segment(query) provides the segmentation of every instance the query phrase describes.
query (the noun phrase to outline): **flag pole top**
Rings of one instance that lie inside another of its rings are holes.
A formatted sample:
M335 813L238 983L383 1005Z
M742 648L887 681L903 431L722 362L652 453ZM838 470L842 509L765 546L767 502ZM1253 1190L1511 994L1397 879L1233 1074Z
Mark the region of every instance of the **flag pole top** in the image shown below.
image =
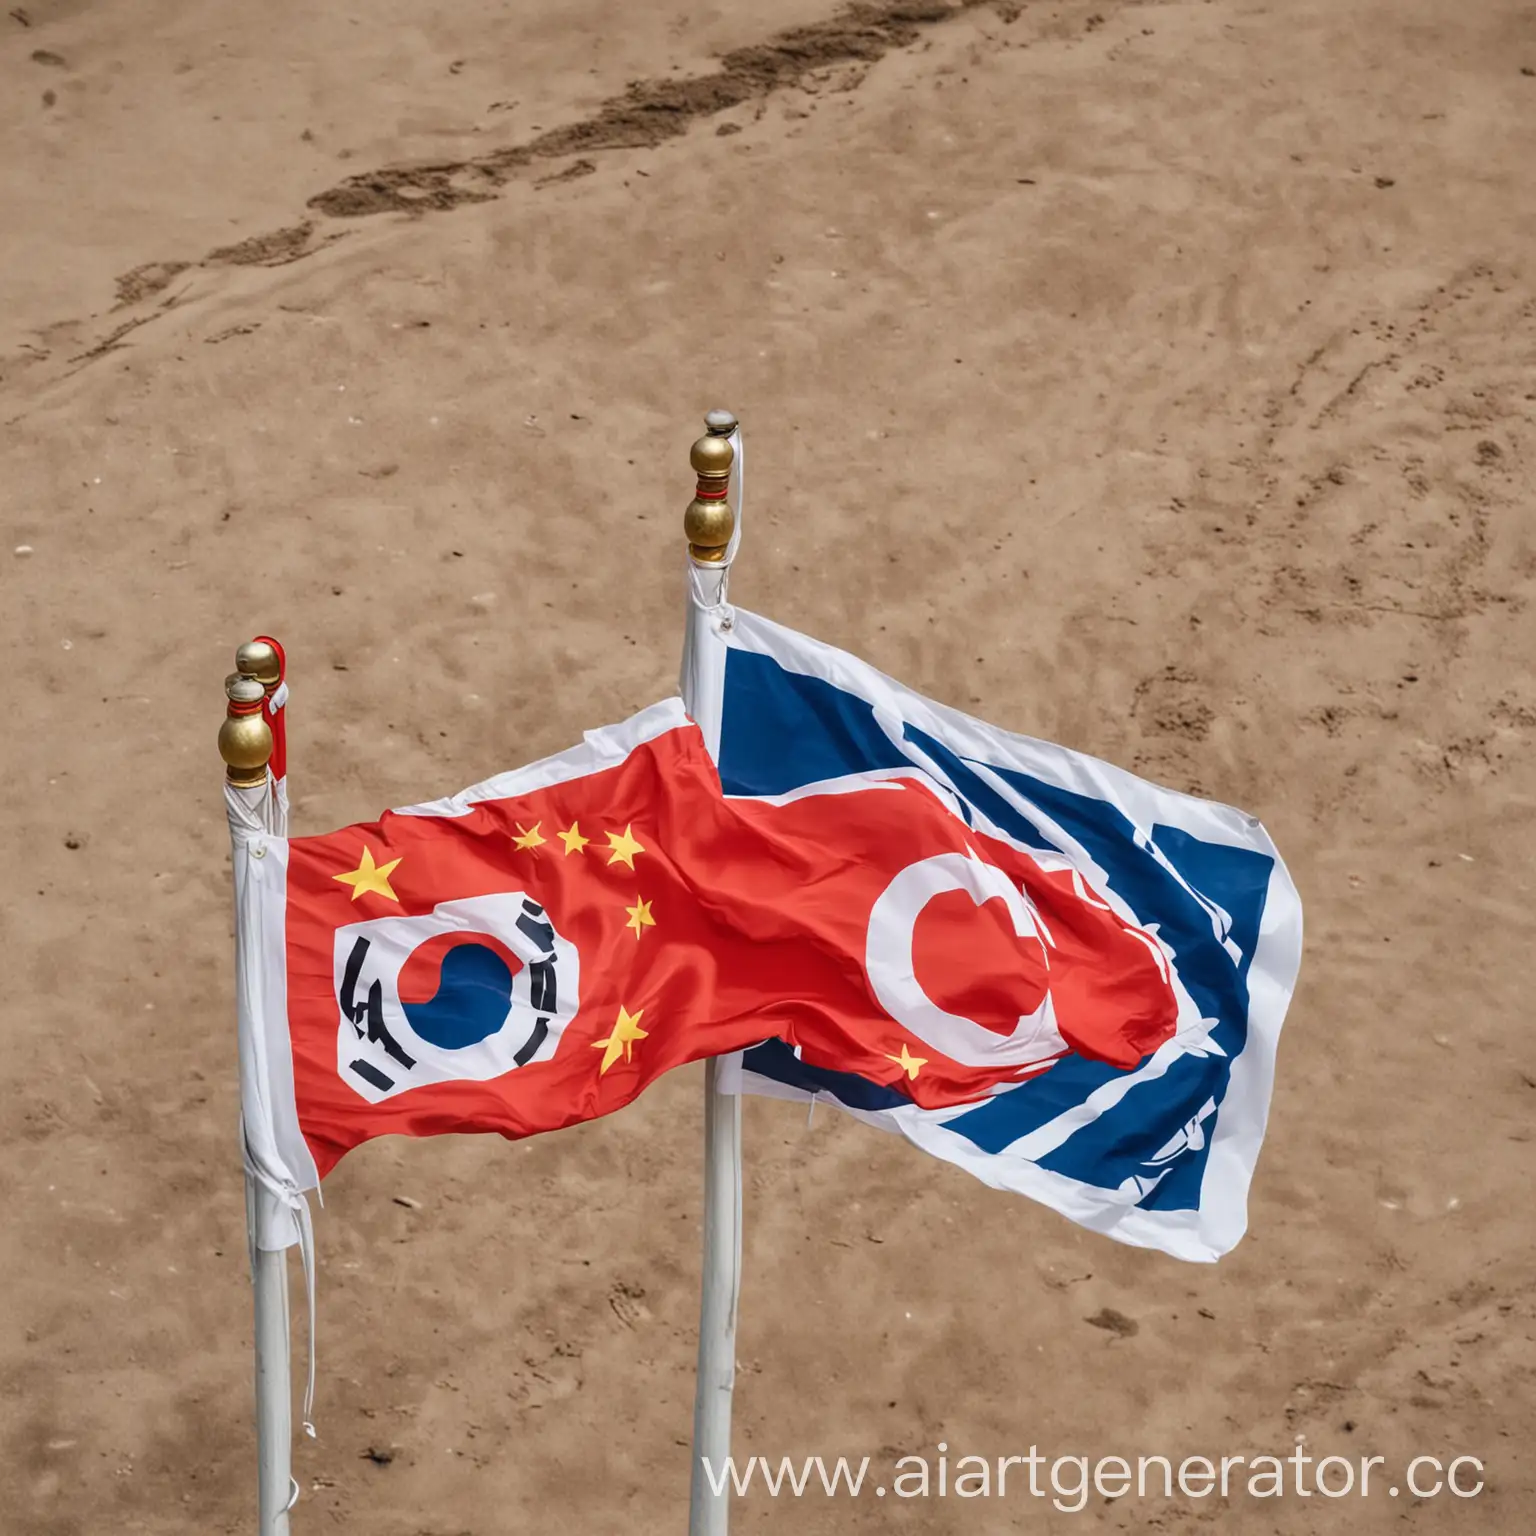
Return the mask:
M226 717L219 730L218 741L219 750L225 764L228 782L235 787L250 788L262 785L266 781L267 767L273 748L273 734L262 714L262 706L266 698L266 689L256 677L237 672L226 678L225 689L228 702Z
M268 640L256 639L241 645L236 652L236 665L238 673L257 681L269 695L275 689L281 680L281 662L277 650Z
M702 562L717 563L723 560L734 532L734 514L728 499L729 482L735 459L735 450L729 438L737 430L737 419L731 411L716 408L705 416L706 435L695 442L690 451L690 462L697 478L695 497L685 511L685 532L693 558Z

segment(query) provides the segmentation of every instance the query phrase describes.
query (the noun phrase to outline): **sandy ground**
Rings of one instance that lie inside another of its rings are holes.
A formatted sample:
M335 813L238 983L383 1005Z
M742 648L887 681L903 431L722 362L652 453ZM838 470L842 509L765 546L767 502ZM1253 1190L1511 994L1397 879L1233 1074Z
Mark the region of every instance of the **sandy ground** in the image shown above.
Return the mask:
M1208 1270L1113 1245L830 1113L752 1101L737 1449L828 1454L1221 1454L1478 1455L1488 1468L1482 1497L1105 1502L1068 1516L1037 1500L746 1500L738 1531L1526 1532L1536 1527L1536 1307L1530 994L1536 554L1528 484L1536 448L1535 8L1523 0L1089 0L832 14L826 1L301 6L24 0L0 20L0 401L6 816L0 1275L0 1528L26 1536L252 1531L250 1331L238 1162L226 849L214 739L234 644L269 627L290 646L295 829L317 831L446 791L560 747L674 686L687 449L706 406L734 406L750 432L750 519L733 595L1002 725L1058 739L1262 814L1305 894L1309 937L1245 1243ZM697 1291L700 1107L695 1069L609 1121L516 1146L484 1138L367 1146L328 1181L322 1245L320 1439L299 1449L296 1531L400 1536L683 1529Z

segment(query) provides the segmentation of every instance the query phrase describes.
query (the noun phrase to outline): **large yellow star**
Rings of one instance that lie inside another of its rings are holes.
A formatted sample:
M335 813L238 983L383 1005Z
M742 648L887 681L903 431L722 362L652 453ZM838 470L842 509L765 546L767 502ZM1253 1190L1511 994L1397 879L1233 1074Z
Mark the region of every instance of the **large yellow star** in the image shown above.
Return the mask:
M899 1055L887 1055L885 1059L895 1062L907 1073L909 1080L915 1080L921 1068L927 1064L927 1058L918 1058L910 1054L907 1045L903 1042Z
M633 872L635 856L646 851L632 835L632 824L628 824L622 834L607 833L610 845L609 866L621 861Z
M642 936L644 927L656 925L651 911L652 903L642 899L637 895L635 906L626 908L629 919L625 926L635 929L637 940Z
M579 832L579 823L574 821L568 830L558 832L557 835L565 845L565 852L567 856L574 852L582 851L590 840Z
M540 833L541 822L536 822L531 829L524 829L521 824L517 824L517 831L520 835L514 838L514 845L520 849L530 850L543 845L546 841Z
M334 875L333 879L353 886L351 900L355 901L365 893L375 893L398 903L399 899L391 886L388 878L402 860L398 857L381 866L377 866L371 849L365 844L358 869Z
M595 1042L594 1048L603 1049L605 1053L599 1069L600 1076L606 1073L622 1055L627 1064L632 1058L632 1048L634 1042L647 1037L648 1032L637 1027L644 1009L637 1010L632 1016L621 1004L617 1021L609 1037Z

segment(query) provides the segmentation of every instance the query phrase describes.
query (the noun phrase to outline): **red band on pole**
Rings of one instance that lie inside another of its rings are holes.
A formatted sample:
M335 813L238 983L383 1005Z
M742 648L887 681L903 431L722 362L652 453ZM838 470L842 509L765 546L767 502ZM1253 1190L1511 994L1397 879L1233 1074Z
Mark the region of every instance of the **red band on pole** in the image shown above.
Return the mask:
M274 638L268 635L258 635L255 639L273 646L279 662L279 673L277 683L268 694L261 710L273 734L273 749L270 761L270 771L275 782L286 778L286 742L285 703L274 707L272 700L286 682L286 656L283 646Z

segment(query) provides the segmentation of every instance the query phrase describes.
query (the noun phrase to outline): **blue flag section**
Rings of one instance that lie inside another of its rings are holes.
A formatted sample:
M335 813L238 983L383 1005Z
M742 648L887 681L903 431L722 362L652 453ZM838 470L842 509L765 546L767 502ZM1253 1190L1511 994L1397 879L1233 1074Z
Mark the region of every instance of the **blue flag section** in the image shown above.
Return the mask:
M905 1050L892 1082L879 1082L804 1062L783 1042L767 1041L743 1057L744 1091L825 1100L908 1139L998 1188L1029 1195L1093 1230L1187 1260L1212 1261L1231 1248L1245 1230L1247 1193L1268 1115L1277 1040L1300 964L1300 900L1274 847L1258 820L1234 809L1164 789L1082 754L1002 731L920 697L853 657L740 610L723 611L704 673L718 692L718 764L726 795L767 799L839 792L883 779L920 775L978 835L1003 841L1074 881L1079 894L1139 931L1177 997L1178 1026L1138 1064L1128 1070L1064 1047L1021 1081L1015 1069L974 1103L925 1109L904 1089L924 1059ZM940 1047L934 1029L981 1026L943 1011L914 980L910 942L895 965L916 1004L906 1025L920 1049ZM890 965L877 951L871 926L870 975Z

